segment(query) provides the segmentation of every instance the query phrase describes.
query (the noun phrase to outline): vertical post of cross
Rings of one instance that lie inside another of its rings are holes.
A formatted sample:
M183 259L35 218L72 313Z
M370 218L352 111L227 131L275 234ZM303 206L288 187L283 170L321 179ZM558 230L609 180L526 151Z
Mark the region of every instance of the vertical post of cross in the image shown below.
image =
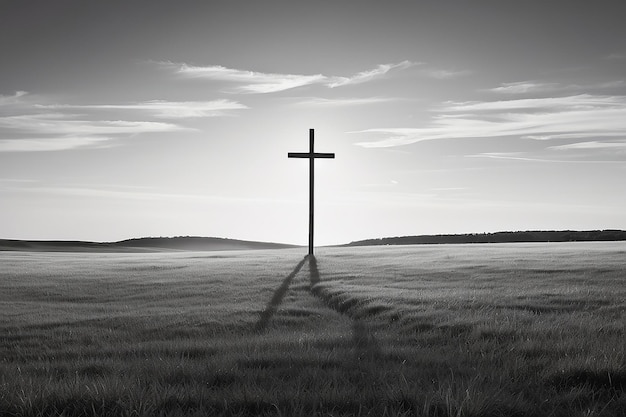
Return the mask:
M288 158L305 158L309 159L309 231L308 254L313 256L314 252L314 158L335 158L335 153L314 153L314 129L309 129L309 153L288 153Z
M313 255L314 239L314 157L310 157L309 160L309 238L308 243L309 247L308 252L309 255ZM314 154L314 129L309 129L309 154L312 155Z

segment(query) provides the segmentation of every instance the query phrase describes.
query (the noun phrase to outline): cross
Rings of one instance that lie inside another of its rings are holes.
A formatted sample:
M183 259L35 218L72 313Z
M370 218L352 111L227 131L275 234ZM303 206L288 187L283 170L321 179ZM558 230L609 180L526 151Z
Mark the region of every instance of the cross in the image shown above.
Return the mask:
M314 153L314 129L309 129L309 153L296 153L288 152L288 158L305 158L309 159L309 241L308 254L313 256L313 251L314 243L313 245L314 227L314 158L335 158L335 153Z

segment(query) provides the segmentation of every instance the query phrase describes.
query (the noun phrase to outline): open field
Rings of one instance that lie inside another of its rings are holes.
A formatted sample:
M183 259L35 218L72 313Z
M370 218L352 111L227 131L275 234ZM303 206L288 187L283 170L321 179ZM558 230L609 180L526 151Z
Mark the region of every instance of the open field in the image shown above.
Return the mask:
M348 416L626 416L626 242L603 243L558 243L332 248L320 248L316 258L303 258L302 249L205 253L195 252L127 254L0 252L0 415L35 416L128 416L189 415Z

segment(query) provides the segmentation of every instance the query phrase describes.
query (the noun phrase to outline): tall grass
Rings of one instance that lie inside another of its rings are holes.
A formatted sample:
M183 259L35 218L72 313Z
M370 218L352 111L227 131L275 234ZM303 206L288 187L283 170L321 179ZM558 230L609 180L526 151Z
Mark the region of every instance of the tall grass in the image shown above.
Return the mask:
M0 415L39 416L267 415L478 416L621 416L626 415L626 300L624 243L542 244L332 248L320 249L317 258L303 258L299 250L248 252L146 254L80 254L0 253Z

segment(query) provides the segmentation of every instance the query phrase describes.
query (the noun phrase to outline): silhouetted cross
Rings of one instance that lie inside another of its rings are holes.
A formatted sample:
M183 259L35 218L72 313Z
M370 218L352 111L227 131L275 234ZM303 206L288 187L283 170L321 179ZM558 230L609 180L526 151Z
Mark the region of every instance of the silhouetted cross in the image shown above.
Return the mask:
M314 153L314 129L309 129L309 143L310 145L308 153L288 153L289 158L309 158L309 243L308 254L313 256L313 249L314 245L313 241L314 231L314 158L335 158L335 153Z

